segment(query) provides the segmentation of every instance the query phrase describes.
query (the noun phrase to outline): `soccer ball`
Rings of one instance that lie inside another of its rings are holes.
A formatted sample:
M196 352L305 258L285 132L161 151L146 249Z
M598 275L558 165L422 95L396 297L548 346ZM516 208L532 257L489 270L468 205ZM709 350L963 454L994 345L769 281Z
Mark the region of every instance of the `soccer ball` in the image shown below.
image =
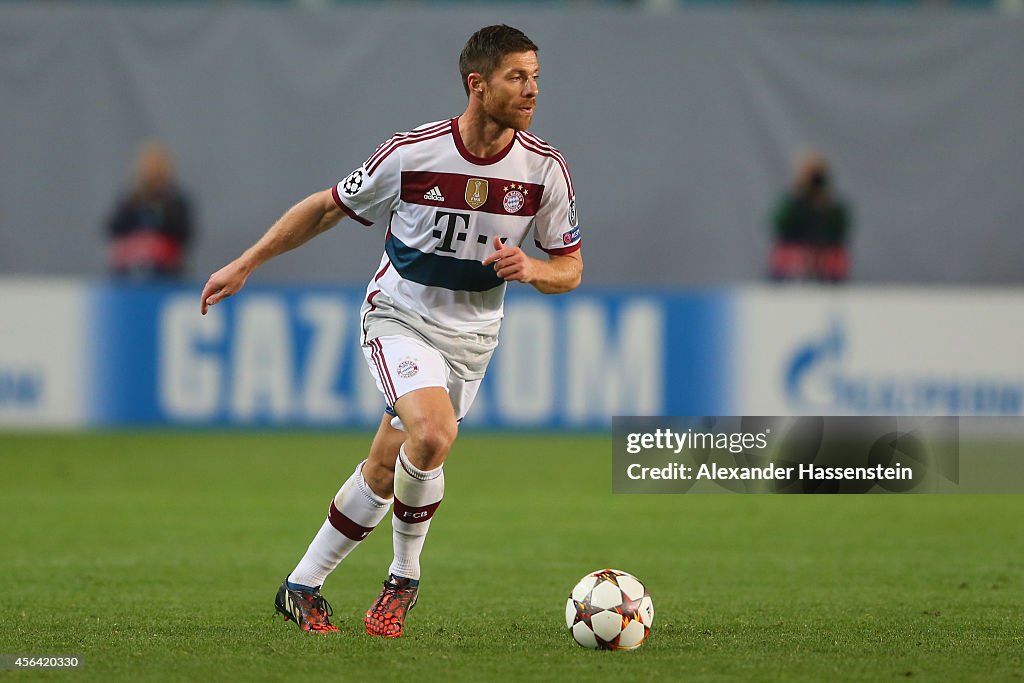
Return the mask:
M653 602L644 585L635 577L628 573L612 569L605 569L585 575L573 589L566 603L566 624L576 642L585 648L608 650L629 650L639 647L650 632L654 616Z

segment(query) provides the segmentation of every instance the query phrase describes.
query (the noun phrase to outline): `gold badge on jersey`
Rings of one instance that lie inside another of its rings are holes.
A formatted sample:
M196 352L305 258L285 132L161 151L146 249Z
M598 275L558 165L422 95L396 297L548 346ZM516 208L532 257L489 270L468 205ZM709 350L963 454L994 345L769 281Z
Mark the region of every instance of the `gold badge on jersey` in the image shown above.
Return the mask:
M488 196L488 181L484 179L472 178L468 180L464 198L471 209L477 209L484 205Z

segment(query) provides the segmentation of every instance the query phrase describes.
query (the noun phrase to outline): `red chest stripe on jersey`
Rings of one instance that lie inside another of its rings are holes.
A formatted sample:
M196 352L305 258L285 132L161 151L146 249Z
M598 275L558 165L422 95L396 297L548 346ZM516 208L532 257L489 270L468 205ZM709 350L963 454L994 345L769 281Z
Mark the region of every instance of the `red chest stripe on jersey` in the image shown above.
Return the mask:
M403 171L401 175L401 199L408 203L464 210L472 210L499 215L534 216L539 210L544 189L543 185L477 175L468 175L428 171ZM476 209L471 209L466 200L467 183L472 179L486 180L488 184L486 202Z

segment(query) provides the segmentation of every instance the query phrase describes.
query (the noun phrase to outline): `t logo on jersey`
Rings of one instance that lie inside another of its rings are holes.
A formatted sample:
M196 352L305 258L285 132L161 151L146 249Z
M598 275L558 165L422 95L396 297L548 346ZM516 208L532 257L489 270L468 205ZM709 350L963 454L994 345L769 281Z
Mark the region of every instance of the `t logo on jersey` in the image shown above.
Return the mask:
M453 240L460 242L465 242L467 238L470 214L451 212L438 211L435 217L435 226L439 226L443 219L447 219L444 229L433 229L432 236L442 241L435 251L449 253L457 253L453 246ZM464 229L459 231L459 223L460 219Z
M471 209L477 209L484 205L488 196L488 181L484 179L472 178L467 181L465 197L467 203Z

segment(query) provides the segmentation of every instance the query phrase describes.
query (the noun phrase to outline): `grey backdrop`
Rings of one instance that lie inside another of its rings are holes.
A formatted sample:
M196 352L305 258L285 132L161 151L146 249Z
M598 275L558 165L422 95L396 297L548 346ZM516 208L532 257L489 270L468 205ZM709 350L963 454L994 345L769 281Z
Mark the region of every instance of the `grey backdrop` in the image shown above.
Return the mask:
M459 113L465 104L455 65L464 39L479 26L502 21L520 26L541 45L542 91L533 130L563 150L575 172L589 283L716 284L759 279L764 271L770 207L788 179L789 157L807 143L825 148L834 161L838 184L855 208L854 277L860 281L1012 283L1024 278L1024 18L948 11L876 11L720 9L654 14L623 9L444 6L432 9L402 4L381 7L289 8L234 5L164 7L65 5L2 5L0 13L0 274L101 275L104 271L103 221L126 182L135 144L147 136L161 136L175 149L186 185L199 205L201 236L191 264L199 279L249 245L289 204L345 175L392 132ZM384 236L348 221L309 246L267 266L265 279L366 280Z

